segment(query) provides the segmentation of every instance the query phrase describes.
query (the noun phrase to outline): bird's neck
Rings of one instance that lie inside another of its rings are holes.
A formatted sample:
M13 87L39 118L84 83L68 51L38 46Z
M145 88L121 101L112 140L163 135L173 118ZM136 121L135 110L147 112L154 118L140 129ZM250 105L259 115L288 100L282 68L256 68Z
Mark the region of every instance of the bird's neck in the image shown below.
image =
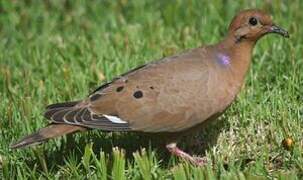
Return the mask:
M233 72L235 76L235 77L240 78L240 81L244 81L243 80L248 69L249 68L252 54L252 51L255 45L255 42L251 41L243 41L237 42L234 37L228 36L222 42L218 44L220 51L228 53L230 57L230 67Z

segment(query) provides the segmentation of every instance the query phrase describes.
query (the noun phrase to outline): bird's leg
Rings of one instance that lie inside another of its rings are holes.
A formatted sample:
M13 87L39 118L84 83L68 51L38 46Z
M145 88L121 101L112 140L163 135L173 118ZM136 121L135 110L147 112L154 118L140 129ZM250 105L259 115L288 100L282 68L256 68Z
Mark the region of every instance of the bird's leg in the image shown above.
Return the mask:
M167 144L166 147L171 154L172 152L172 154L177 156L185 160L190 162L195 165L200 166L204 165L206 163L206 159L204 158L194 157L183 151L177 147L176 143L169 143L171 144Z

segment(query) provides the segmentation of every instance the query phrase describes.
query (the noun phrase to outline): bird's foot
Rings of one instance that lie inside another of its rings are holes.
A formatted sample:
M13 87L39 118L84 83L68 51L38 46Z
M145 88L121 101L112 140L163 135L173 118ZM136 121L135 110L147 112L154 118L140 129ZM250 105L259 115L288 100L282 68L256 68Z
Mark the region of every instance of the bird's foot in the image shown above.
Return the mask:
M207 162L207 158L205 157L192 157L194 162L192 163L198 166L202 166L206 164Z
M188 161L193 164L197 166L202 166L206 164L207 162L206 158L204 157L200 158L202 157L194 157L183 151L177 147L176 143L170 143L172 144L168 144L166 147L170 153L179 157L186 161Z

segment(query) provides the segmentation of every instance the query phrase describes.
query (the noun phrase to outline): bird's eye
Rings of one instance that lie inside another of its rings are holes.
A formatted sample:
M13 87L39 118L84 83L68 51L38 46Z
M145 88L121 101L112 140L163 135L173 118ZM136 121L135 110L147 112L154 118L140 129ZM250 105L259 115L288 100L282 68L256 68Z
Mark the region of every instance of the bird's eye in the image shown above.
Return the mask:
M249 20L249 24L253 26L257 25L258 23L258 21L255 17L251 17Z

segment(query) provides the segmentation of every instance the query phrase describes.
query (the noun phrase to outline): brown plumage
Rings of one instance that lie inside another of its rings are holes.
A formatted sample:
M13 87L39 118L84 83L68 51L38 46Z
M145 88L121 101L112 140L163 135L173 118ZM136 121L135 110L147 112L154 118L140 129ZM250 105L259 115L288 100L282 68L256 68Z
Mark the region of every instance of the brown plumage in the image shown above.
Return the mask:
M171 152L197 164L201 162L178 149L175 143L178 135L184 132L193 130L207 120L211 120L220 115L234 100L240 89L247 71L249 67L253 48L258 39L268 33L277 33L288 38L288 33L272 23L271 18L265 13L259 10L246 10L239 13L232 21L226 38L217 44L194 49L144 65L122 75L111 82L103 85L85 99L80 101L56 104L48 106L44 116L51 121L51 125L30 136L26 137L11 147L14 148L23 147L36 142L40 142L53 137L85 129L99 129L105 131L132 131L152 133L172 133L174 138L169 139L167 147Z

